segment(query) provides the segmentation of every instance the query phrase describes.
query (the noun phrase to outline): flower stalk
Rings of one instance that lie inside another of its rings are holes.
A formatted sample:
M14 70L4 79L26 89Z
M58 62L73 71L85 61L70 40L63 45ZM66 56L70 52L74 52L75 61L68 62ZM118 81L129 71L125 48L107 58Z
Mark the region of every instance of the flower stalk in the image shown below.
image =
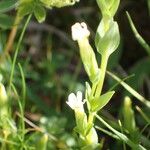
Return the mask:
M98 6L100 7L102 14L102 19L98 27L96 34L95 41L95 45L97 49L98 53L100 53L101 57L101 63L99 69L95 54L95 53L89 42L90 31L88 30L87 26L84 22L80 23L77 23L72 26L72 39L78 42L79 47L80 51L80 55L86 72L90 80L91 86L87 81L86 84L85 100L83 102L82 99L81 92L77 92L77 95L71 93L68 98L67 104L73 109L75 113L76 123L75 131L79 134L81 146L81 149L95 149L101 147L98 141L98 136L94 127L94 122L96 113L104 107L109 101L112 97L115 92L113 91L107 92L103 95L102 93L106 72L109 57L117 48L119 44L120 38L117 22L114 21L114 16L117 10L119 4L119 0L113 1L115 0L104 1L106 0L97 0ZM88 113L86 115L84 108L85 103L87 105L87 109Z

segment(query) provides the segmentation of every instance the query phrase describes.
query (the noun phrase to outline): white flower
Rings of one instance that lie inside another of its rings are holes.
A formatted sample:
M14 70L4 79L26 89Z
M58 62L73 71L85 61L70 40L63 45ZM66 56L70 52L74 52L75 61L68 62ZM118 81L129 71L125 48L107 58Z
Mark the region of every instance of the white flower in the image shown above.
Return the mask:
M74 110L76 110L84 112L84 110L83 106L84 102L82 100L82 92L80 91L78 91L76 95L73 93L71 93L68 97L68 101L65 102Z
M71 29L72 31L72 38L74 41L79 40L83 40L81 39L85 38L89 37L90 33L88 29L87 30L87 26L86 23L82 22L81 24L79 23L74 24Z

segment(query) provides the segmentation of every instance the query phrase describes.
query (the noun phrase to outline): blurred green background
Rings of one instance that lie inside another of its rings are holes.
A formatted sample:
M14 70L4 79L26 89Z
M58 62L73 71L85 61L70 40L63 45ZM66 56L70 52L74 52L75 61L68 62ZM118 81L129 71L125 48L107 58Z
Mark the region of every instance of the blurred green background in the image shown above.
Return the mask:
M77 43L72 40L71 35L71 26L77 22L86 22L91 32L90 41L95 51L94 40L96 30L100 20L99 8L94 0L83 0L71 7L65 7L60 9L56 8L47 11L46 22L39 24L33 16L31 23L30 22L23 40L17 61L21 63L23 69L25 74L27 89L27 93L25 115L28 119L42 127L51 134L60 139L56 142L54 139L49 145L49 149L70 149L67 147L76 145L76 142L71 133L72 129L75 125L73 113L66 104L67 97L70 92L75 92L79 90L84 91L85 85L85 81L88 80L80 59L78 46ZM134 76L125 81L140 93L147 98L150 98L150 58L144 49L135 38L130 26L125 11L129 12L138 31L143 38L150 44L150 10L148 6L148 0L122 0L119 9L115 18L119 25L121 36L121 42L119 48L110 58L108 66L108 70L114 72L123 79L134 73ZM112 126L116 127L115 122L120 118L122 118L122 110L123 100L125 95L131 95L119 85L115 87L116 93L113 98L100 114L110 122ZM14 20L16 12L17 11L13 10L6 13L9 17L9 21L5 20L8 27L4 24L2 18L0 22L0 53L2 54L6 42L11 28L9 25ZM9 81L11 65L12 65L11 59L8 56L7 60L1 60L0 68L0 72L3 78L2 81L7 87ZM104 149L110 148L111 150L115 149L115 145L120 145L120 143L113 140L105 134L100 132L99 134L100 138L105 138ZM15 68L14 83L20 93L21 87L21 77L18 66ZM10 55L12 57L20 33L24 22L22 21L19 27ZM145 123L137 111L135 111L137 124L139 129L143 129ZM105 83L104 90L110 89L116 82L109 77L107 77ZM140 105L144 111L149 113L149 110L136 100L132 102L135 110L135 105ZM12 104L14 112L19 108L14 100ZM145 135L149 134L148 129L144 131ZM100 63L100 58L98 55L97 57ZM0 15L1 19L4 15ZM36 134L35 137L39 137Z

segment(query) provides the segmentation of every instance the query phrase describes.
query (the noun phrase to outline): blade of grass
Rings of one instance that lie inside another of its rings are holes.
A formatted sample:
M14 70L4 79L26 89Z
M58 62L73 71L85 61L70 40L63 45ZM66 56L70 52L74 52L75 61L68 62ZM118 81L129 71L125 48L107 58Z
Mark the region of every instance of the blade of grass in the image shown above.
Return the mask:
M121 85L129 92L136 98L148 107L150 108L150 101L149 101L146 99L131 87L127 84L114 74L108 71L107 70L107 74L112 77L112 78L118 82L120 82Z
M142 117L146 120L149 125L150 125L150 118L144 113L140 107L136 106L137 111L141 114Z
M17 100L19 107L21 115L20 120L20 124L19 126L21 133L19 137L22 139L20 140L23 144L24 140L25 132L25 127L24 116L24 112L21 101L20 102L20 98L16 89L14 85L12 83L12 88L16 96L17 96Z
M118 82L111 87L108 91L111 91L115 89L120 83L120 82L125 81L133 77L135 75L133 74L131 75L126 77L119 82Z
M118 120L118 121L120 128L122 134L125 134L123 132L123 128L122 124L120 120ZM126 150L126 145L124 141L123 142L123 150Z
M98 126L95 126L96 130L97 128L98 130L103 132L104 133L117 140L119 140L119 137L113 134L113 133L106 130Z
M22 103L23 111L25 107L26 93L26 85L24 73L20 63L18 63L19 68L22 80Z
M102 123L110 130L116 135L118 136L120 140L124 142L132 148L138 150L146 150L142 145L133 143L127 136L119 132L113 128L99 116L96 114L95 113L95 117Z
M18 41L14 56L12 66L10 77L9 85L8 92L9 93L11 89L11 85L13 81L14 71L17 58L20 46L23 39L23 37L24 35L29 22L32 16L32 14L30 14L27 19L23 28L21 34L19 38L19 41Z
M126 14L128 18L130 25L135 37L136 37L137 40L141 45L147 52L150 57L150 47L147 43L138 32L130 16L128 12L126 12Z
M7 140L0 138L0 142L5 142L9 144L19 146L19 144L15 142L8 140Z

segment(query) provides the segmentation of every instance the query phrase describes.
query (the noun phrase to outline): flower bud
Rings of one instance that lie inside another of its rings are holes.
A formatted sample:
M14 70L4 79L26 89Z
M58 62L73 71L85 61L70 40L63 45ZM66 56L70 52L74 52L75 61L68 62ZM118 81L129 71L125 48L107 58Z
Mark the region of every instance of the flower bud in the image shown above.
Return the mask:
M47 150L47 149L48 135L46 134L44 134L40 139L37 145L37 150Z
M107 55L108 57L116 50L119 45L120 39L119 28L117 22L113 21L113 19L102 19L99 26L98 27L95 39L96 46L97 50L102 56Z
M1 83L0 84L0 114L1 118L7 116L8 116L8 99L4 85Z
M124 104L123 112L124 120L124 125L127 130L131 133L131 132L135 131L136 125L135 124L135 120L134 111L132 109L132 103L130 98L129 97L125 97Z

